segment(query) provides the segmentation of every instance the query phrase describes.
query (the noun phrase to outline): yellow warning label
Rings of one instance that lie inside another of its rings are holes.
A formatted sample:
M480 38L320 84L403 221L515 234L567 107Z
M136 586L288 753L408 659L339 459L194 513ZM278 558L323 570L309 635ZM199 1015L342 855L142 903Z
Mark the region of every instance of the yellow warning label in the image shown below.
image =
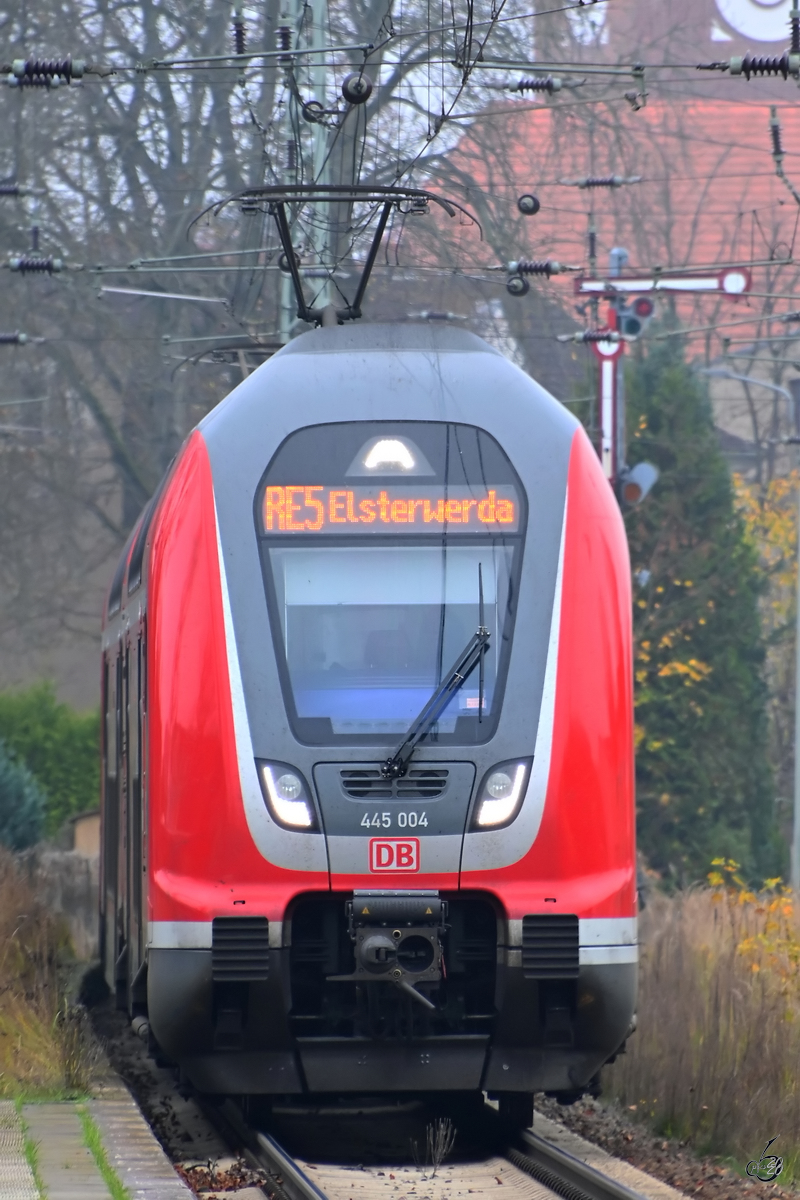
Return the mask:
M367 907L363 907L361 915L369 915L369 910Z
M429 906L425 911L425 915L432 915L432 910Z

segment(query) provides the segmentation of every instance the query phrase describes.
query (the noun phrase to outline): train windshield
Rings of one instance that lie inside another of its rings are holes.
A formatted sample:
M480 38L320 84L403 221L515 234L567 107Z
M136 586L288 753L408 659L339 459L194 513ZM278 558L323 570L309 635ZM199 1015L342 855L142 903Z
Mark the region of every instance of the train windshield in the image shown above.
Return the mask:
M286 441L269 467L255 502L273 634L289 717L300 739L314 743L383 742L404 734L479 627L481 610L490 635L482 677L476 669L451 701L429 736L448 743L465 744L490 737L500 710L512 630L525 512L522 488L497 443L481 430L461 425L430 423L351 423L300 430Z

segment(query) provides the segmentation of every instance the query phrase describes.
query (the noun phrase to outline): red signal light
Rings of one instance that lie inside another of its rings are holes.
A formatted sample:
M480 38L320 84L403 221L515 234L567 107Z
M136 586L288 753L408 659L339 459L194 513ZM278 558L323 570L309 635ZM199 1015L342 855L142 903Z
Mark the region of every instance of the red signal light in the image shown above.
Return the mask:
M655 307L653 300L647 297L642 296L637 298L632 305L633 311L638 318L645 319L649 318L653 315Z

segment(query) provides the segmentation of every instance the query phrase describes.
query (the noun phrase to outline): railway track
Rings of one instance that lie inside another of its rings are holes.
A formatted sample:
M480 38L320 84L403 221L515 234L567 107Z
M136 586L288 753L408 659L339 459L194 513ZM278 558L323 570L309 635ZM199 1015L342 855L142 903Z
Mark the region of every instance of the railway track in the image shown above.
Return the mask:
M487 1105L450 1109L442 1096L428 1104L415 1103L341 1107L275 1107L268 1115L256 1107L243 1109L229 1100L214 1102L192 1090L178 1087L174 1071L157 1064L121 1014L107 1006L93 1010L96 1032L108 1049L114 1066L132 1091L172 1160L188 1178L195 1169L207 1178L191 1181L200 1192L216 1189L214 1179L245 1158L255 1183L265 1174L270 1178L265 1192L276 1200L554 1200L684 1200L677 1190L573 1134L537 1110L534 1128L510 1138L495 1109ZM458 1134L454 1149L435 1175L424 1167L426 1131L437 1118L449 1110Z
M434 1171L408 1161L389 1166L385 1153L379 1163L366 1164L355 1161L351 1153L347 1162L328 1161L333 1155L324 1153L312 1158L306 1152L289 1153L273 1134L257 1128L257 1123L248 1122L237 1107L228 1100L210 1116L223 1127L228 1140L239 1144L252 1165L265 1171L270 1181L266 1189L275 1194L276 1200L490 1200L497 1200L498 1188L503 1187L503 1200L654 1200L679 1195L654 1179L646 1190L636 1190L531 1130L522 1131L504 1146L497 1142L499 1128L490 1109L486 1116L494 1125L492 1140L496 1143L485 1156L460 1154Z

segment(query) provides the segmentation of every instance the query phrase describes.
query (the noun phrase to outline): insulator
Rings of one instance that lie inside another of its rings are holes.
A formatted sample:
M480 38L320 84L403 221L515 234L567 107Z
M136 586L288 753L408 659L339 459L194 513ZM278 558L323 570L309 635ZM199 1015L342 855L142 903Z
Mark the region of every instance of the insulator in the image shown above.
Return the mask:
M344 98L349 104L356 105L365 103L369 98L373 89L372 81L363 71L348 74L343 81L341 90Z
M291 51L291 39L292 35L291 26L283 25L278 27L277 31L278 39L278 49L282 51Z
M35 196L42 196L46 194L45 189L36 187L27 187L15 182L8 181L0 184L0 197L20 197L32 195Z
M538 197L530 193L526 193L518 197L517 206L522 214L528 216L537 214L540 210L541 205Z
M584 330L580 334L576 334L574 340L586 343L596 343L604 341L615 343L621 340L620 334L616 331L608 330Z
M304 120L313 124L321 123L326 115L326 111L321 103L315 100L311 100L303 103L301 112Z
M286 144L286 167L287 171L292 172L296 171L297 167L297 144L295 140L289 140Z
M12 64L12 73L21 83L38 78L49 78L52 82L59 78L65 80L68 84L73 79L81 79L85 72L85 63L81 60L73 60L68 57L63 60L14 60Z
M622 177L617 175L603 177L586 177L578 182L578 187L582 189L589 189L607 187L614 188L622 186L624 181Z
M235 53L243 56L246 52L246 28L241 9L238 8L234 10L232 26Z
M291 272L290 260L284 251L279 255L278 262L279 270L283 273L289 275ZM297 252L293 247L293 256L296 264L299 268L302 260Z
M21 274L34 273L46 273L51 275L64 269L62 260L49 256L41 256L29 254L16 256L10 259L8 264L10 269Z
M25 345L28 340L28 336L24 333L18 331L11 333L4 333L0 332L0 344L11 345L9 344Z
M585 330L579 331L573 334L566 334L558 335L556 340L563 343L571 342L580 343L593 343L606 342L617 343L622 340L621 336L618 331L606 329L598 329L596 330Z
M781 159L784 157L784 153L781 140L781 127L777 115L777 111L775 107L771 107L770 129L772 144L772 153L774 158Z
M36 87L50 89L57 88L61 85L59 76L36 75L32 76L25 75L18 77L10 73L7 77L7 83L9 87L18 88Z
M791 36L790 55L796 55L800 56L800 9L795 5L790 11L790 22Z
M597 254L597 231L593 228L588 231L588 254L590 261L596 260Z
M748 81L753 76L769 76L780 75L786 80L790 74L797 75L800 70L800 55L786 51L780 56L764 56L752 55L748 52L742 57L732 57L730 61L730 75L744 75Z
M555 274L559 274L563 269L560 263L556 261L550 260L539 261L523 259L508 265L508 269L511 274L517 274L522 276L531 275L543 275L549 277Z
M560 78L549 75L545 77L524 77L520 79L514 84L510 85L508 90L521 93L526 92L544 92L551 94L561 90L562 86L562 82Z

